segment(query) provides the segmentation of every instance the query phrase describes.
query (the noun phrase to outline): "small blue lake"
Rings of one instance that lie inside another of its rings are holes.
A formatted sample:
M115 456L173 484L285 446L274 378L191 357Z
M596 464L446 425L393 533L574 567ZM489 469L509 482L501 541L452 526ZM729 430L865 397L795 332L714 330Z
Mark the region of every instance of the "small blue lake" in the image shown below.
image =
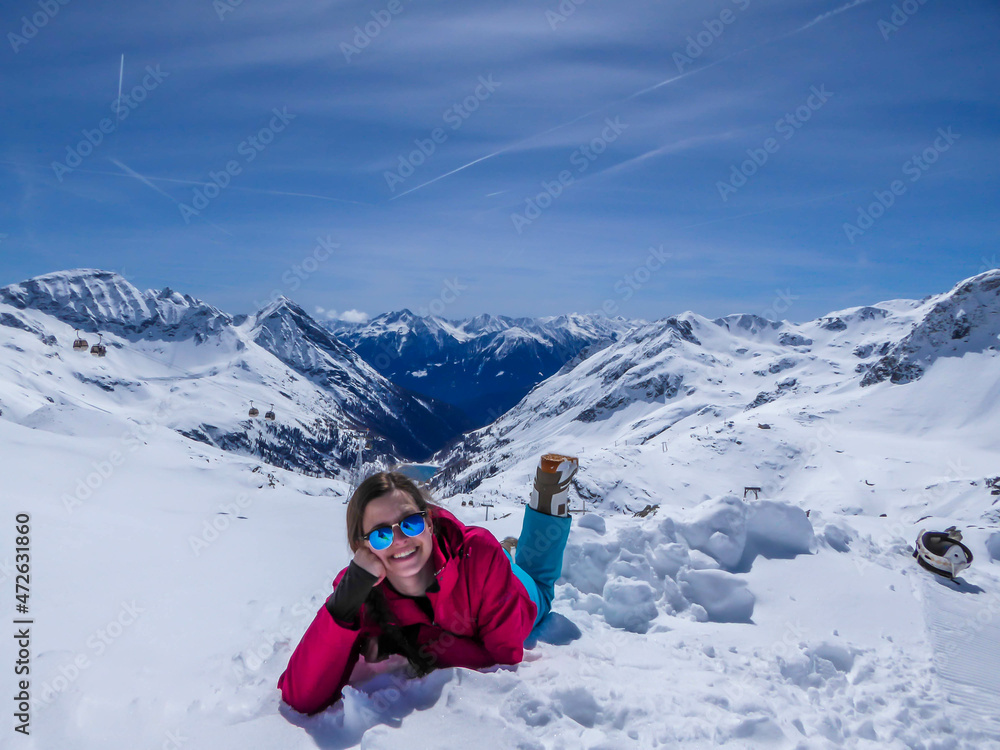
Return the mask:
M406 464L397 466L393 469L416 481L425 482L430 480L436 473L439 467L431 464Z

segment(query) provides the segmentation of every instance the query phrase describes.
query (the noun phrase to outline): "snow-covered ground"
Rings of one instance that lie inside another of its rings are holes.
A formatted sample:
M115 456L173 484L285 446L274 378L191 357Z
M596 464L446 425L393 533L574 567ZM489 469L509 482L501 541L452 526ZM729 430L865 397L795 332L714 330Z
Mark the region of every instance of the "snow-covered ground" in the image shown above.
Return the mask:
M806 358L774 378L796 376L800 387L749 410L761 378L736 363L722 383L696 382L717 408L679 413L677 403L639 399L593 422L554 414L506 433L504 469L468 493L438 499L464 521L487 526L499 537L517 533L533 460L545 448L581 456L578 503L588 496L588 514L576 514L552 617L521 665L477 672L452 668L410 681L396 662L357 674L342 703L310 718L281 705L275 683L297 641L328 594L333 576L350 560L344 532L346 483L302 476L184 438L157 416L157 401L117 395L87 406L64 381L77 406L11 408L36 392L9 370L0 386L4 545L0 550L0 601L14 620L13 520L20 511L31 515L31 737L2 742L25 748L460 748L489 746L519 748L784 747L1000 748L1000 625L1000 508L985 481L1000 472L1000 353L988 347L922 361L923 376L899 386L881 381L862 389L852 342L840 360ZM935 578L915 565L909 548L920 529L959 525L977 559L958 584ZM10 627L3 693L16 695ZM31 333L0 328L3 337L31 353ZM747 485L762 487L760 499L742 498ZM184 408L195 408L194 392L180 391ZM674 425L660 436L642 440L661 424ZM115 349L103 366L127 354Z

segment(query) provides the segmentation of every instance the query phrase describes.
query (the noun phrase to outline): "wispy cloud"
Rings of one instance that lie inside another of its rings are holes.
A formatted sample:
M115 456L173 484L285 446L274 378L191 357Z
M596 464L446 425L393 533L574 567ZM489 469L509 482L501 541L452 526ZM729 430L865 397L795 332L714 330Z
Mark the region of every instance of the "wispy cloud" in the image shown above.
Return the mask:
M688 137L647 151L605 169L602 174L621 172L633 167L638 166L651 159L658 157L682 152L709 144L730 141L738 134L734 131L728 130L720 133Z

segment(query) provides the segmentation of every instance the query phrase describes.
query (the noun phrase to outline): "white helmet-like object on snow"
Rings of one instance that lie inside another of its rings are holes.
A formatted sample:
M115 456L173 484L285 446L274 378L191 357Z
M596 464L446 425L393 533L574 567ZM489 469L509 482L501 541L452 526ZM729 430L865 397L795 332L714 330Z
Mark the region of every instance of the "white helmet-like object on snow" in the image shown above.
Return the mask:
M962 543L962 534L954 527L950 527L943 532L920 530L913 555L921 566L930 571L948 578L954 578L961 572L970 566L973 560L973 555L970 549Z

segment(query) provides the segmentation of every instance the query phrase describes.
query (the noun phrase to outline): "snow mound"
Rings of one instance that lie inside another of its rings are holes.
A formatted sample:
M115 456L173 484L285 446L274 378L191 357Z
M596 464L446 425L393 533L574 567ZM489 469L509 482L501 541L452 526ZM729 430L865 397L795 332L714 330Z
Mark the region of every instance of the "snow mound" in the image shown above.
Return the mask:
M732 496L702 502L685 521L668 517L658 523L625 526L613 533L602 518L600 525L582 517L567 547L563 574L569 590L565 595L573 608L594 614L601 613L609 626L636 633L650 632L661 615L678 615L699 621L726 622L750 622L756 599L739 573L747 572L758 555L770 558L786 558L814 552L817 545L811 523L800 508L770 500L749 503Z
M994 561L1000 560L1000 532L994 533L989 536L986 542L986 547L990 557Z
M706 619L717 622L750 622L756 598L748 589L745 582L736 575L720 570L689 570L683 570L679 577L682 592L687 599L700 606L704 610Z

